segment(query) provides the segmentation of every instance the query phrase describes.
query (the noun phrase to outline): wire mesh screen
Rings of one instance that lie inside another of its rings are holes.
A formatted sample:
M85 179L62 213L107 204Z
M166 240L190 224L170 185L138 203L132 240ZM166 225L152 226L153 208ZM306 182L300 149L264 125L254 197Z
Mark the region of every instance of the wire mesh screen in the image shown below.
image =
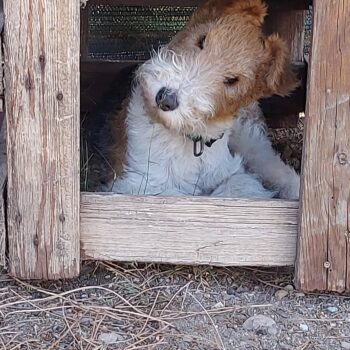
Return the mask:
M313 14L312 7L310 7L310 9L306 11L305 22L305 29L304 48L304 53L305 55L309 55L310 51L311 43L312 30L312 26Z
M88 50L90 59L105 60L143 61L148 59L152 50L157 50L159 46L166 44L172 36L184 26L195 9L195 7L185 7L163 6L159 7L143 6L94 5L89 6L89 45ZM312 8L306 12L305 31L305 41L304 51L306 55L309 53L311 32L312 14Z
M195 8L193 7L177 7L165 6L161 7L135 6L91 5L89 9L89 58L93 59L110 60L131 60L142 61L148 59L151 51L168 42L171 37L185 25Z

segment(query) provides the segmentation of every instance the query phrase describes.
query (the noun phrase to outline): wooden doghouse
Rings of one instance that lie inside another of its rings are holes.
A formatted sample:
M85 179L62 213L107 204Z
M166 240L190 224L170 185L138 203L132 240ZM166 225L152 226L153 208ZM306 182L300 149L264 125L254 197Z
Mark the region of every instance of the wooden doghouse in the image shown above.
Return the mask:
M178 198L125 196L113 194L80 193L79 161L80 93L80 73L97 77L136 63L135 58L101 57L91 55L91 13L102 5L115 9L120 5L158 7L171 5L181 9L196 5L201 1L173 0L89 0L86 7L80 11L80 0L3 0L5 17L4 43L5 63L5 94L7 129L8 181L6 208L0 206L0 224L6 221L6 229L0 231L0 263L7 245L10 272L17 277L27 279L46 279L69 278L79 275L80 259L92 259L190 264L277 266L296 264L296 284L299 289L341 291L350 290L349 200L350 188L350 101L350 39L350 2L346 0L313 0L313 33L307 83L307 97L301 202L274 200L245 200L184 197ZM310 1L302 0L269 0L270 14L265 30L269 32L276 31L288 41L295 62L303 76L305 69L303 50L304 16ZM305 94L302 89L288 100L273 99L264 102L264 111L271 124L279 120L276 116L283 110L284 120L293 120L302 111ZM82 108L90 108L85 101Z

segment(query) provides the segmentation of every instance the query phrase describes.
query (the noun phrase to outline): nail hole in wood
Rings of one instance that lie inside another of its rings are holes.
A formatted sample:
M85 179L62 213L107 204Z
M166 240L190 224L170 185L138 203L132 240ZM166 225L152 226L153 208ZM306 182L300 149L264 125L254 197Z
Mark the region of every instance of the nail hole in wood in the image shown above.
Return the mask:
M62 101L63 100L63 96L62 92L59 92L56 97L58 101Z

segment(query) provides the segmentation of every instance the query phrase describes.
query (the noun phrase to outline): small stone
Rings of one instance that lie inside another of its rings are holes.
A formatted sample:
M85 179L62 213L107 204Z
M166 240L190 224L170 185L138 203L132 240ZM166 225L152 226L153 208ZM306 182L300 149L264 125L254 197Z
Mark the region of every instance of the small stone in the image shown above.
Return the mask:
M219 309L224 307L224 304L221 302L219 302L215 304L213 308L215 309Z
M350 350L350 343L345 341L342 341L341 344L340 343L342 349Z
M331 312L329 313L334 313L338 312L338 308L334 306L329 306L328 308L327 306L327 311Z
M309 328L307 324L305 324L301 323L299 326L302 331L304 332L308 332L309 330Z
M240 287L237 288L236 292L239 293L244 293L249 291L249 289L245 287L240 286Z
M98 338L98 340L105 344L111 344L122 341L124 340L123 336L114 332L110 332L106 333L101 333Z
M231 296L236 294L236 292L234 288L232 287L228 287L227 291L227 295L230 295Z
M289 284L290 285L287 285L283 288L287 291L294 291L294 286Z
M276 335L277 333L277 329L276 322L271 318L267 316L263 315L256 315L247 319L243 324L243 328L246 330L250 331L254 331L259 334L265 334L267 333L271 335Z
M301 292L297 292L299 293L295 293L295 297L300 298L305 297L305 294Z
M80 319L80 323L83 325L89 325L93 324L93 322L92 318L88 317L83 317Z
M289 292L287 290L281 289L282 290L278 290L275 294L275 297L280 300L289 295Z

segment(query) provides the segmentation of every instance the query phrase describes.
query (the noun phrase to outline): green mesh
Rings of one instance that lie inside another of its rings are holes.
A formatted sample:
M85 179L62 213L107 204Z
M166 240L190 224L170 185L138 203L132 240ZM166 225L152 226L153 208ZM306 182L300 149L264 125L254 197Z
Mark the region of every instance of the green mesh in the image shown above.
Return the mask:
M96 59L127 60L144 60L149 58L151 51L168 42L171 37L185 25L195 8L193 7L174 7L164 6L160 7L138 6L134 7L128 6L96 5L90 6L89 21L89 58Z
M158 7L142 6L93 5L89 7L89 58L99 60L120 60L143 61L149 58L151 50L157 50L159 46L166 44L177 31L181 30L196 7L185 7L163 6ZM312 9L306 11L305 32L305 43L304 50L305 54L309 54L311 36L312 16Z

